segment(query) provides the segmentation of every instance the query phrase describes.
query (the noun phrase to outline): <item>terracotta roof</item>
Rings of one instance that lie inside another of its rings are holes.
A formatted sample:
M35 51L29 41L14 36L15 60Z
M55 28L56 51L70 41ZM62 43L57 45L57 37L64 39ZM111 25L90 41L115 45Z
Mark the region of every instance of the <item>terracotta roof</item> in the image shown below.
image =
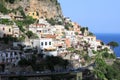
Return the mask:
M47 38L54 38L55 40L56 36L56 35L49 34L45 34L43 35L42 36L42 37Z
M103 42L100 40L95 40L98 42Z

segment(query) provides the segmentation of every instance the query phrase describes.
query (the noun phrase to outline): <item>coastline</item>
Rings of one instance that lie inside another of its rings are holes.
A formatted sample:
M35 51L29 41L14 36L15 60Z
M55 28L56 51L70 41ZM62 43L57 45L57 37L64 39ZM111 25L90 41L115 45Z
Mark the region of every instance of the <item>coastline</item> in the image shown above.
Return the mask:
M116 42L119 44L119 46L114 49L116 56L116 57L120 57L120 37L120 33L95 33L97 39L101 40L106 44L111 41L115 41Z

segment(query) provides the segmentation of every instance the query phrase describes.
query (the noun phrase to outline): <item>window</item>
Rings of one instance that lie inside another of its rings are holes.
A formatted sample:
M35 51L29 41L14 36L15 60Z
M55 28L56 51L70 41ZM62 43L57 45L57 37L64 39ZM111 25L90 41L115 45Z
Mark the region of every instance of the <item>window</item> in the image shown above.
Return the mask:
M22 54L22 52L19 52L20 57Z
M2 59L2 62L6 61L4 60L6 59Z
M43 46L43 42L41 42L42 47Z
M33 14L34 16L34 13Z
M39 16L39 14L40 13L36 12L36 15Z
M49 45L51 45L51 42L49 42Z
M47 42L45 42L45 45L47 45Z
M16 60L18 60L18 57L16 57Z
M39 32L41 33L41 29Z
M8 54L6 52L6 57L8 57Z
M5 30L4 26L3 28L3 32Z
M3 37L6 37L6 34L4 34Z
M10 54L11 58L12 56L12 51Z
M10 59L10 62L12 62L12 59Z
M17 55L17 52L14 52L14 55Z
M41 33L41 30L38 30L36 31Z
M9 29L9 32L11 32L11 29Z

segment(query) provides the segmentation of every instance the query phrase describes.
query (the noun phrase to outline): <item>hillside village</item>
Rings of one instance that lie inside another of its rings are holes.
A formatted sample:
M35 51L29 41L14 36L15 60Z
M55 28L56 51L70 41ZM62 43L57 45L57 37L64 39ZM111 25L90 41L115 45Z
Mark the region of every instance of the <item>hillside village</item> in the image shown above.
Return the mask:
M26 60L30 60L33 56L40 55L42 55L42 57L37 56L37 62L38 62L42 61L40 60L49 56L58 57L60 57L65 60L68 60L69 62L66 67L71 70L72 69L77 69L83 67L89 66L90 64L94 64L95 60L98 55L97 53L101 52L104 53L109 54L112 59L111 59L108 60L113 60L110 62L109 61L108 62L106 58L106 62L109 64L113 64L111 62L113 61L114 61L114 53L112 49L108 45L104 44L101 40L97 40L95 35L89 31L88 27L83 27L81 26L77 23L70 20L70 18L66 17L61 16L63 15L57 16L56 16L49 18L45 16L42 16L42 17L33 11L28 14L25 14L21 7L20 9L21 11L18 13L20 14L15 15L14 12L10 12L6 14L5 14L2 12L0 12L0 65L3 66L4 64L4 69L2 66L0 69L2 71L8 72L9 71L14 72L22 70L19 66L27 65L23 64L20 65L20 61L24 59ZM60 66L59 68L55 68L55 70L61 70ZM31 70L34 71L31 68L27 70Z
M19 45L24 46L24 50L36 48L34 49L37 49L37 53L45 54L46 55L61 56L69 53L69 49L72 48L73 48L80 51L85 50L90 50L87 52L92 52L88 54L90 55L88 56L94 56L93 52L91 51L96 51L107 48L109 49L110 53L112 53L112 49L111 51L110 46L105 45L104 46L100 40L97 40L95 35L91 35L87 28L82 27L76 23L71 21L69 18L64 18L64 24L62 25L57 24L53 25L47 22L47 20L43 18L39 18L37 23L35 23L28 25L28 30L27 28L26 32L29 32L33 33L32 35L29 33L29 35L23 33L16 24L17 23L13 23L13 25L0 24L0 30L1 32L0 37L2 38L6 36L9 36L19 38L23 35L25 36L25 39L22 41L13 41L12 47L15 48L17 48ZM0 15L1 20L7 19L13 21L13 19L8 15ZM7 62L11 62L15 60L10 60L9 59L11 59L10 57L10 55L8 61L7 59L6 61L6 57L4 61ZM4 49L2 50L8 52L10 52L9 51L11 47ZM68 24L72 25L67 27L69 28L68 29L64 27ZM81 31L83 28L83 32ZM15 53L11 54L14 56L13 54ZM2 54L4 55L4 53ZM7 54L9 55L9 53Z

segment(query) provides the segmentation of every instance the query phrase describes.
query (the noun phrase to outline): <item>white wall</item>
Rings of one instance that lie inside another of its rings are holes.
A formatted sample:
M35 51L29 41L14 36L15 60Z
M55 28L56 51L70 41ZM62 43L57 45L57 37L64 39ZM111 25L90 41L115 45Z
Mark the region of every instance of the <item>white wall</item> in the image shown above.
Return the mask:
M53 40L48 38L43 38L39 39L35 39L30 41L33 42L33 45L31 46L36 47L40 49L50 48L53 47ZM51 44L52 45L49 45L49 41Z

